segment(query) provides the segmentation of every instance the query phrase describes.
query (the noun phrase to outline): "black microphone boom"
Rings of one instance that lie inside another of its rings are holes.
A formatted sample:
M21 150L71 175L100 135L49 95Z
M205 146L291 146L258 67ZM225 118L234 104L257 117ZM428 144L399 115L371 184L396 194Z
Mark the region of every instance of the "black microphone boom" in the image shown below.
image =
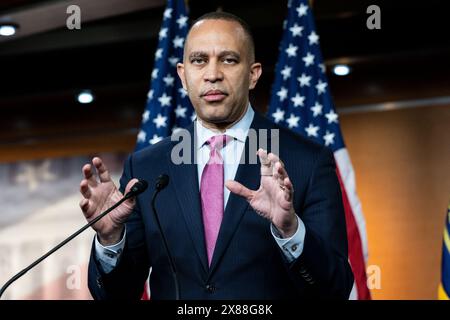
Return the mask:
M165 174L161 174L157 179L154 193L152 199L151 203L156 223L162 238L163 242L164 248L168 257L171 269L175 287L175 299L179 301L180 297L179 281L178 279L176 267L168 246L167 241L162 229L155 206L155 202L157 194L167 186L169 182L169 176Z
M132 197L136 196L146 190L148 183L144 180L140 180L134 184L128 193L120 200L111 207L99 215L94 219L74 233L45 254L32 263L27 267L18 273L9 280L0 290L0 299L6 289L14 282L24 275L30 270L49 256L66 244L85 230L90 227L101 219L107 214L116 208L126 200Z

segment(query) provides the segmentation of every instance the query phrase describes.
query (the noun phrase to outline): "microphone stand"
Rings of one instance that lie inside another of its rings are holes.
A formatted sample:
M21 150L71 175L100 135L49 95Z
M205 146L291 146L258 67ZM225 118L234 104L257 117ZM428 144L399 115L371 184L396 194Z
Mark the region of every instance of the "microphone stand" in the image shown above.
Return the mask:
M180 300L179 280L178 281L177 271L172 256L168 247L167 241L162 229L157 213L155 206L155 200L158 193L167 185L168 181L163 181L165 182L159 183L157 184L156 189L152 197L151 204L156 222L161 235L163 240L163 244L166 252L169 259L171 269L175 287L175 298L176 300ZM165 178L160 176L159 179L160 180ZM169 178L166 175L167 179Z
M116 208L125 201L131 197L135 196L135 192L128 192L125 196L111 207L98 216L87 224L71 235L45 254L32 263L27 267L18 273L9 280L0 290L0 299L6 289L14 282L24 275L31 269L41 262L56 251L66 244L85 230L90 227L101 219L107 214Z

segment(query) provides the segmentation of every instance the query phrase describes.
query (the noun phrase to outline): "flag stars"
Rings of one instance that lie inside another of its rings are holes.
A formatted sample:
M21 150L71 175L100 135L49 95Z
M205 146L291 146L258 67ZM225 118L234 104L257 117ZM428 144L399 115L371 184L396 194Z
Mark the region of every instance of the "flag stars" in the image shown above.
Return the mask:
M185 108L180 105L179 104L175 110L175 113L177 118L186 118L186 116L187 108Z
M281 87L281 89L277 92L277 96L278 95L281 102L285 100L286 99L288 95L288 91L285 87Z
M330 124L334 122L335 123L339 122L337 121L338 117L338 114L335 113L334 110L330 110L330 112L325 114L326 119L327 117L328 123L329 124Z
M138 142L145 142L146 140L146 132L142 130L140 130L137 137Z
M276 112L273 113L272 116L274 119L275 123L279 123L280 121L284 120L284 116L285 112L279 108L278 109L277 107Z
M169 73L167 76L163 78L163 80L165 84L167 87L175 85L174 84L175 78L170 75Z
M162 28L161 30L160 28L159 35L159 40L161 40L167 37L168 28Z
M153 99L154 91L152 90L150 90L147 95L148 100L152 100Z
M325 146L330 146L328 145L334 144L334 142L335 134L330 132L327 129L325 136L324 134L323 138L325 142Z
M312 77L310 76L306 76L303 72L302 75L296 79L299 81L300 87L306 86L310 86L310 82Z
M294 44L289 44L289 46L285 51L288 55L288 57L293 57L297 56L296 50L297 52L298 48L299 47L292 45Z
M160 114L157 115L157 116L153 121L155 124L157 128L164 127L166 127L167 126L166 121L167 121L167 117L163 116Z
M283 70L282 69L281 73L283 77L283 80L287 80L291 75L292 68L287 66L285 66Z
M185 39L181 37L177 36L173 39L173 42L174 48L183 48L183 44Z
M287 122L290 129L297 127L298 127L298 123L300 119L300 117L296 116L295 115L291 113L289 118L285 121Z
M166 106L170 106L171 101L172 97L171 96L167 96L164 92L162 96L158 98L159 103L160 101L161 107Z
M304 27L299 26L296 22L293 27L289 28L289 29L291 32L293 37L299 36L300 37L302 36L302 32L304 28Z
M319 81L315 87L317 90L317 94L320 95L321 93L325 93L325 90L327 86L327 83L325 82L321 82L323 81L319 79Z
M183 15L180 15L180 16L176 21L179 26L180 29L186 27L187 25L188 17Z
M319 126L314 126L311 122L308 127L305 128L305 130L308 136L310 137L310 136L314 137L318 137L318 134Z
M146 110L143 114L142 118L142 122L145 123L149 120L150 114L149 110Z
M316 102L314 106L310 108L313 113L313 116L316 117L319 115L323 114L322 113L323 106L317 102Z
M157 61L159 59L162 58L163 50L162 48L158 48L155 53L155 57Z
M308 52L306 56L301 59L305 62L305 66L307 67L313 64L314 62L314 60L315 56L309 52Z
M294 107L298 107L299 106L303 107L304 105L304 103L305 97L300 95L298 92L295 96L296 97L292 97L291 100L294 104Z
M174 56L170 56L168 60L171 66L176 67L177 62L178 63L179 60L180 59Z
M169 8L165 9L165 10L163 15L164 19L170 19L172 17L172 13L173 9Z
M308 6L307 6L302 3L301 5L300 3L300 6L296 8L297 13L298 11L298 16L299 18L306 15L308 8Z
M319 67L322 73L325 73L326 69L325 65L322 63L318 65L320 66Z
M314 32L316 31L312 31L310 35L308 36L309 44L309 45L318 44L319 44L319 36Z
M150 145L151 144L155 144L163 139L161 138L163 137L157 136L159 135L154 134L152 138L152 139L149 140Z
M151 76L152 79L156 79L158 76L158 74L159 70L155 68L156 69L153 69Z
M178 91L183 99L184 98L187 96L187 91L183 88L182 87L178 89Z

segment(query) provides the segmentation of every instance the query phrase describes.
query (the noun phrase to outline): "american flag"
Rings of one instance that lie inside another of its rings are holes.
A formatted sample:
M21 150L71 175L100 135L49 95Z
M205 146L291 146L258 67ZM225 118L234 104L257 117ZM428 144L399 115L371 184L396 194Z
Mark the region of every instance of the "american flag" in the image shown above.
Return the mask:
M162 24L159 33L159 39L157 48L155 53L153 70L151 74L151 81L150 90L147 95L147 102L145 110L143 114L141 128L138 134L135 149L136 151L158 142L164 138L172 134L174 130L185 127L194 120L195 116L194 110L177 74L176 68L176 64L182 61L184 43L188 30L188 15L184 0L168 0L163 15ZM148 279L145 285L142 299L146 300L150 299L150 288Z
M184 0L168 0L163 16L162 24L159 33L159 37L158 46L155 53L154 64L153 70L151 74L151 85L145 110L143 114L141 128L138 134L136 146L135 150L139 150L151 144L157 143L165 137L170 136L175 129L184 127L191 123L195 114L186 92L182 87L176 71L176 64L182 61L184 43L188 30L188 19L187 11Z
M445 221L443 236L442 256L441 267L441 280L439 285L438 294L438 300L450 300L450 235L449 237L450 231L450 203L447 210L447 215Z
M314 18L307 0L288 0L288 16L284 23L284 30L279 55L269 108L269 115L275 122L319 143L323 144L333 150L337 165L337 173L341 183L347 227L349 254L349 258L355 278L355 284L350 299L370 299L370 293L367 286L365 267L367 256L367 242L364 219L359 200L356 194L353 169L343 139L340 128L338 115L335 110L329 89L319 43L319 37L315 30Z

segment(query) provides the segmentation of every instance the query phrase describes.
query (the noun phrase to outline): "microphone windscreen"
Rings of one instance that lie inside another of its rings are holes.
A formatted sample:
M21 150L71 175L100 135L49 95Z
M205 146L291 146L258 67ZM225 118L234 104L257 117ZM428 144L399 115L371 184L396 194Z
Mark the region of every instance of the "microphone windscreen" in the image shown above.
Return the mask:
M148 185L148 183L144 180L139 180L139 181L135 183L132 187L130 191L134 194L132 195L137 195L143 192L147 189Z
M157 179L156 185L156 189L160 191L161 190L165 188L168 185L169 181L169 176L166 174L161 174Z

